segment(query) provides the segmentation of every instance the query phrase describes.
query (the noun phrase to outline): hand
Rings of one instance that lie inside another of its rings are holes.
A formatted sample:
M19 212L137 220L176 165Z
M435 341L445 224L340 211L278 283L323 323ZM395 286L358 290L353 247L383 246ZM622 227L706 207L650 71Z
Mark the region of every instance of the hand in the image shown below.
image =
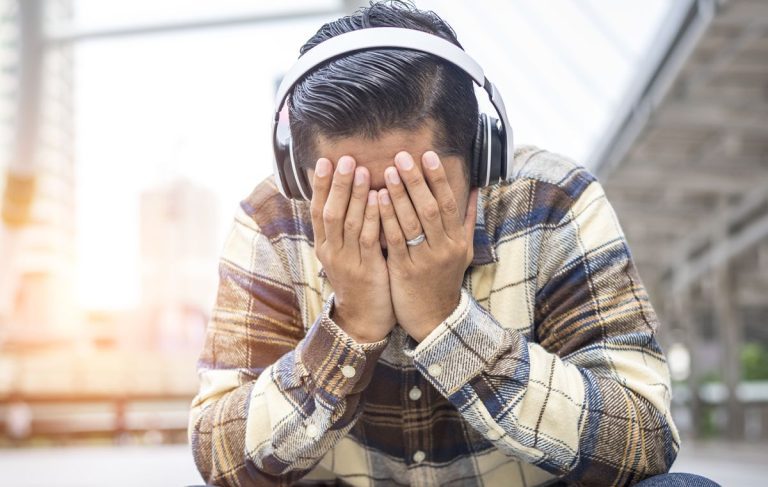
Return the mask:
M396 167L390 167L385 170L386 189L379 190L379 206L388 248L387 266L389 274L393 307L398 323L419 343L458 306L463 276L473 257L473 238L476 215L477 190L471 191L465 217L462 223L457 202L447 179L444 168L436 153L429 151L422 156L423 175L416 166L410 154L402 151L395 156ZM424 231L427 240L415 246L407 246L405 241L416 237Z
M370 191L370 174L365 167L355 167L355 161L350 155L339 158L333 178L331 161L326 158L318 159L313 178L313 194L310 207L314 232L315 251L335 292L334 307L331 318L358 343L376 342L387 336L396 323L390 295L388 272L379 241L380 219L376 191Z

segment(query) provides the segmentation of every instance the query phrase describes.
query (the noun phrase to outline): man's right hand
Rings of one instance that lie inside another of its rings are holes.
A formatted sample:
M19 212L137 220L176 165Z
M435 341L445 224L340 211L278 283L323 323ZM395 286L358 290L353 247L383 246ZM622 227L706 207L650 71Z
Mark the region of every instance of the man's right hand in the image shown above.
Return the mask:
M330 159L322 158L318 160L313 177L313 192L311 207L315 252L336 294L331 318L358 343L371 343L385 338L395 325L396 321L392 305L387 266L379 243L380 223L377 192L370 190L370 175L366 167L357 167L354 159L350 156L342 156L337 163L335 173Z

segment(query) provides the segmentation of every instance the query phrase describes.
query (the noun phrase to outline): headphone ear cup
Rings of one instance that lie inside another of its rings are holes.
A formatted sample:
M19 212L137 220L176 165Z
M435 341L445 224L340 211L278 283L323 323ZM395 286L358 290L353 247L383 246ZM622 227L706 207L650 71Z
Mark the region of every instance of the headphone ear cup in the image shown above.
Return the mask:
M283 196L290 199L311 199L312 188L306 172L299 164L295 158L295 150L289 124L287 106L281 112L273 133L274 165L273 169L276 185Z
M487 122L490 126L490 140L486 142L491 153L489 159L491 164L490 173L490 184L494 184L502 179L505 179L506 167L505 145L501 125L498 119L489 116Z
M291 166L291 155L292 145L290 129L288 119L288 108L284 106L273 128L273 148L274 154L273 165L274 163L273 171L276 184L281 194L287 198L292 198L297 194L295 190L295 183L291 184L292 173Z
M472 151L472 158L470 168L470 187L480 187L480 175L485 174L484 167L483 149L485 142L485 131L486 115L483 113L479 113L476 132L473 142Z

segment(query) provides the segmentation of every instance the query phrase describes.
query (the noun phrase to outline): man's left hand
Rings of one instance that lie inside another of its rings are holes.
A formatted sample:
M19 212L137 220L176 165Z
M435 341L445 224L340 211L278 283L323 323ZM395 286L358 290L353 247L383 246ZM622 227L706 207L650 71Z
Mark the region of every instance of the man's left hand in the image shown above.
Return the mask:
M393 307L398 322L410 336L420 342L458 307L463 276L473 257L473 238L476 215L477 190L473 189L470 193L466 214L462 222L458 205L438 155L432 151L424 152L420 171L409 152L402 151L395 156L396 166L385 169L386 189L379 190L379 203L381 219L388 249L387 265L390 276L390 287ZM406 241L417 237L423 232L427 239L418 245L407 246Z

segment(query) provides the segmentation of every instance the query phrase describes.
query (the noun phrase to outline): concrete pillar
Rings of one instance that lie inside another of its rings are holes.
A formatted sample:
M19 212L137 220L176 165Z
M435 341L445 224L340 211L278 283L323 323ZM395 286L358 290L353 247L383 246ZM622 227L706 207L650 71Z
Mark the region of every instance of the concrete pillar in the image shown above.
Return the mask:
M671 295L671 308L682 331L682 335L690 353L690 374L687 381L690 393L689 405L692 427L691 433L694 438L700 438L703 432L703 420L704 408L699 394L701 386L701 372L700 350L701 346L700 331L693 314L691 299L691 288L686 286L683 290Z
M20 28L19 51L19 68L17 80L17 99L15 123L16 129L10 163L10 172L18 178L29 176L34 173L35 155L40 124L40 119L42 84L42 72L45 52L43 32L43 2L39 0L18 0L18 17Z
M741 352L743 345L743 320L736 303L734 276L729 267L725 265L715 270L712 277L713 281L713 294L712 298L718 331L724 351L722 367L723 379L728 391L728 396L726 405L727 417L727 426L726 437L733 439L744 439L744 409L737 395L737 388L741 381L742 372L741 361Z

